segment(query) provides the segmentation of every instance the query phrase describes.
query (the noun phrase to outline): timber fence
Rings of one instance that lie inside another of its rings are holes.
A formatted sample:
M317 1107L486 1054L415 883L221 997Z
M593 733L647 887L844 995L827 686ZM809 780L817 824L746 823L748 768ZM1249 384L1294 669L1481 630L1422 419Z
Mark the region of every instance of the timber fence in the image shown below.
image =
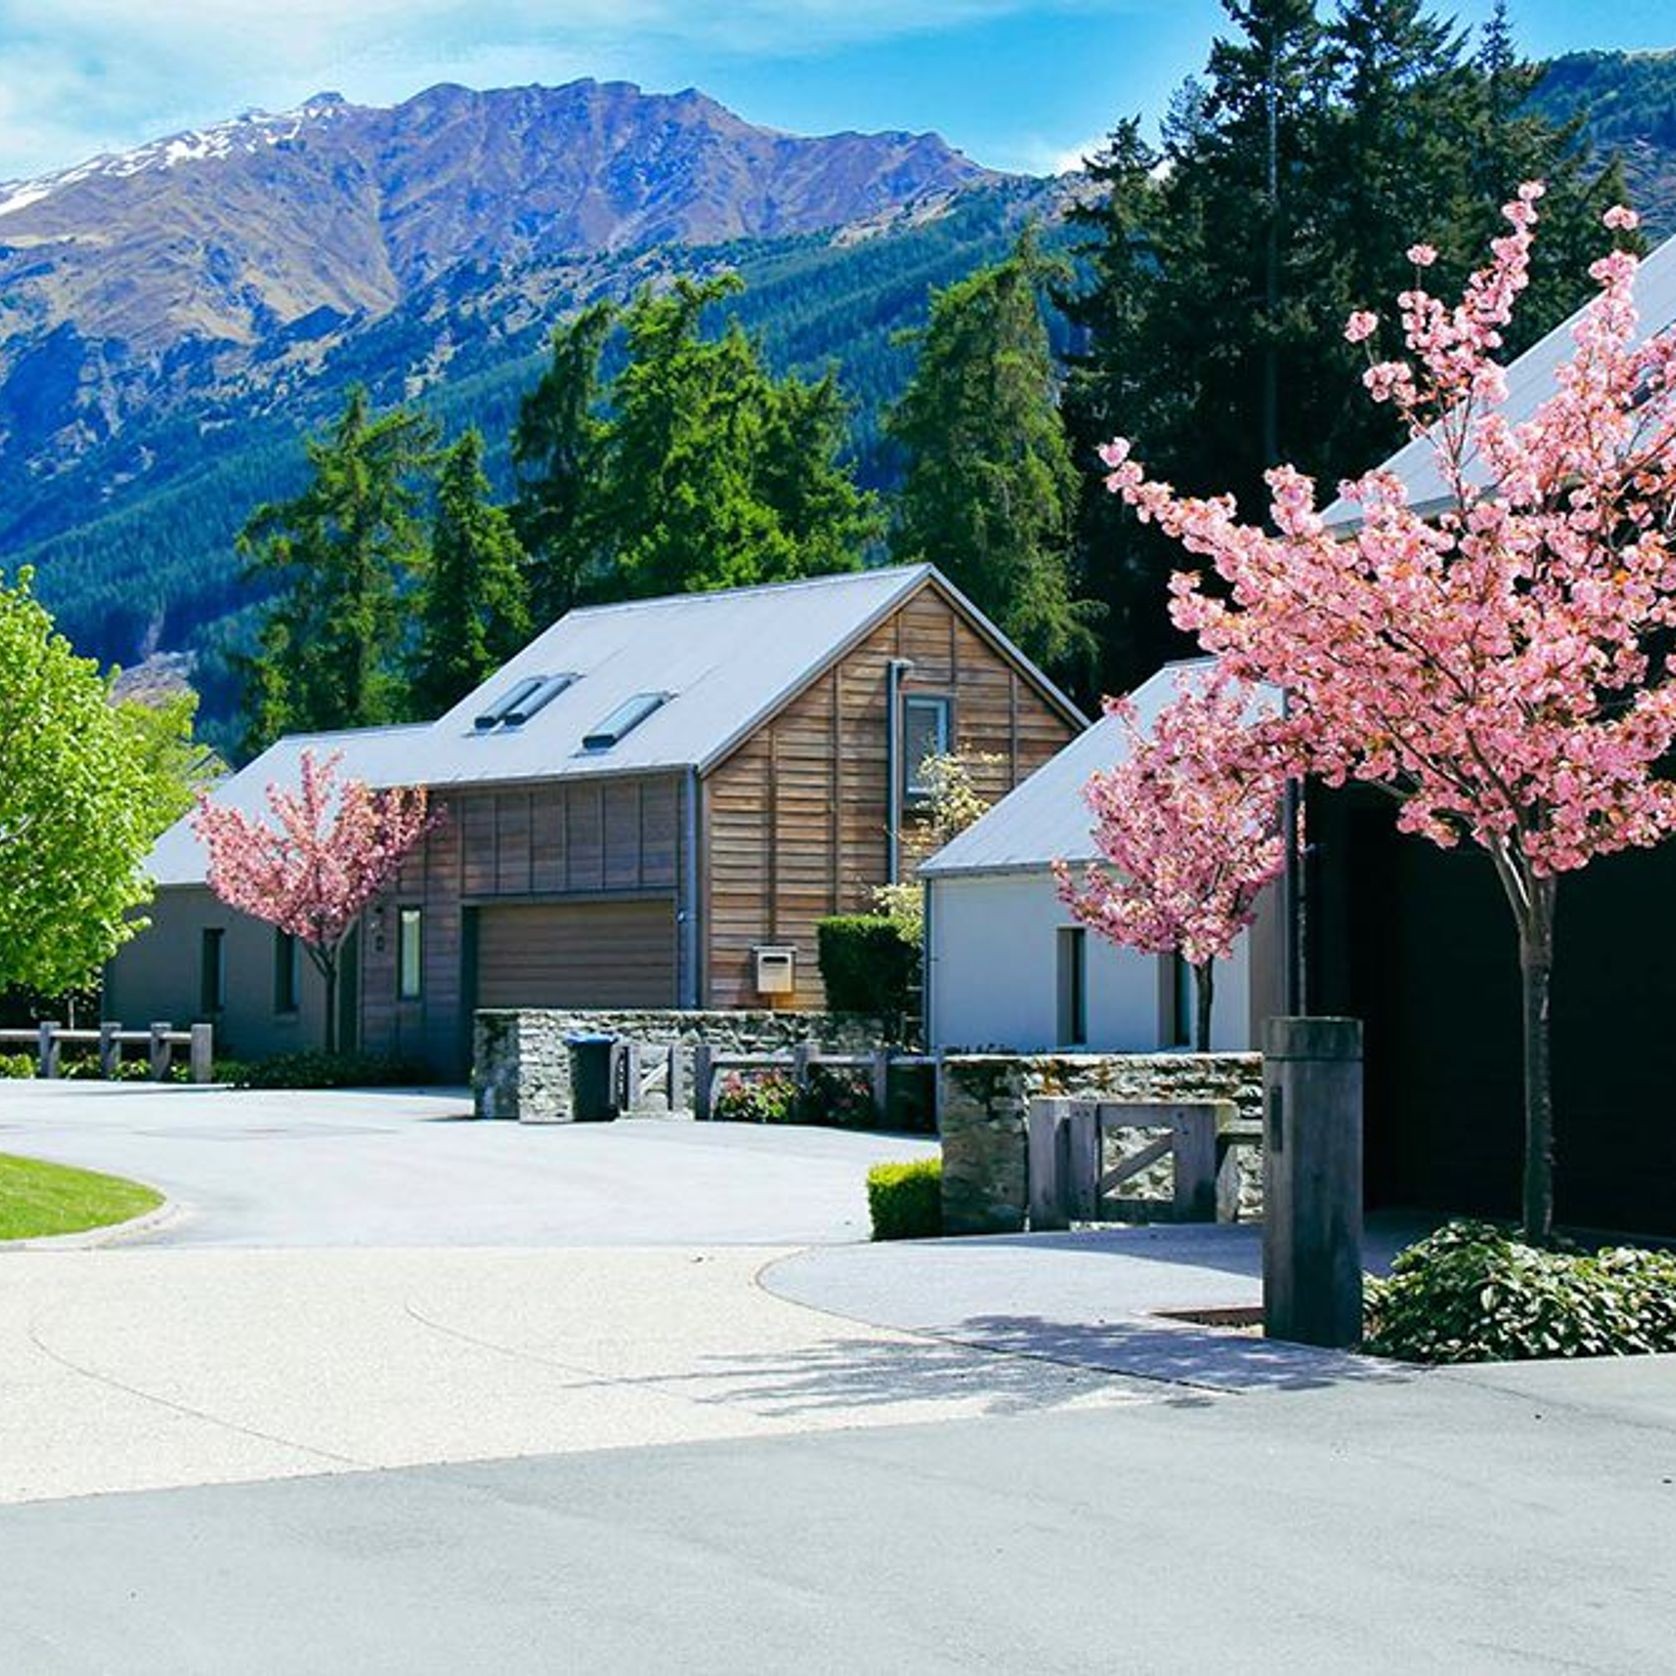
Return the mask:
M104 1021L95 1029L68 1028L56 1021L43 1021L33 1028L0 1029L0 1049L19 1046L35 1050L37 1077L53 1080L64 1075L64 1047L94 1047L101 1078L113 1079L119 1076L125 1047L145 1047L149 1077L160 1082L171 1080L177 1047L186 1049L190 1082L202 1084L212 1081L213 1049L213 1026L205 1022L177 1030L169 1021L154 1022L144 1029L125 1029L118 1021Z

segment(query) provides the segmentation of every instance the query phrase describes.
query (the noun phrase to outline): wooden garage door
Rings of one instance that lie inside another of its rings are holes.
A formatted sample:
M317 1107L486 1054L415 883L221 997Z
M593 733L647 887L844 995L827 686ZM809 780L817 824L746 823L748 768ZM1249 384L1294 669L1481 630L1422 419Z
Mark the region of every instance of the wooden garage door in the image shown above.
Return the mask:
M676 1003L676 928L673 901L668 899L552 905L490 906L478 910L477 955L477 1005L481 1007L673 1007Z

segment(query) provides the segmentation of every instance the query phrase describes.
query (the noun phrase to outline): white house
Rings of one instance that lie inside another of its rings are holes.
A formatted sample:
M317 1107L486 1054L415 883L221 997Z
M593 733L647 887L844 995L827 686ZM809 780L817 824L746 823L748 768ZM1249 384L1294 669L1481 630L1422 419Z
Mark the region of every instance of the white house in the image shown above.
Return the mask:
M1192 972L1177 956L1150 956L1117 946L1076 923L1058 896L1051 864L1060 858L1076 868L1098 858L1082 790L1095 769L1111 767L1126 746L1123 726L1107 717L1079 736L976 822L918 868L926 888L925 1017L933 1048L1142 1052L1191 1046L1194 1013ZM1277 911L1268 907L1228 960L1217 963L1211 1048L1240 1051L1257 1043L1263 1018L1279 1011L1280 933ZM1179 673L1208 666L1209 659L1167 666L1132 694L1141 730L1176 696Z

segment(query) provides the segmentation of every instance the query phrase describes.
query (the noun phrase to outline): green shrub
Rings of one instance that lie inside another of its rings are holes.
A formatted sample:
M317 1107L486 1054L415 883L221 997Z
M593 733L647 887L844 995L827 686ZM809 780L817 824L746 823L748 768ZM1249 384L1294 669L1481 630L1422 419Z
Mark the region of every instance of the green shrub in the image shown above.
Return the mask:
M942 1234L941 1179L941 1158L936 1156L905 1163L879 1163L868 1172L867 1187L872 1226L872 1236L875 1241L935 1237Z
M919 951L903 941L890 918L873 915L832 916L818 922L819 965L829 1007L839 1012L857 1012L897 1019L911 1010L918 977Z
M879 1126L870 1077L851 1070L836 1070L817 1064L810 1064L808 1072L808 1083L799 1103L801 1122L850 1129L870 1129Z
M0 1054L0 1079L25 1079L35 1077L37 1065L35 1056L27 1053Z
M1368 1283L1364 1348L1375 1354L1433 1363L1676 1352L1676 1254L1618 1247L1593 1254L1539 1249L1523 1243L1506 1230L1487 1223L1454 1222L1399 1254L1389 1277Z
M423 1062L394 1055L345 1052L332 1054L312 1050L281 1054L255 1062L216 1061L215 1076L240 1089L318 1089L423 1085L433 1080Z
M799 1092L793 1079L784 1072L771 1070L750 1076L732 1071L724 1077L712 1104L712 1118L721 1121L788 1124L798 1122L801 1116Z

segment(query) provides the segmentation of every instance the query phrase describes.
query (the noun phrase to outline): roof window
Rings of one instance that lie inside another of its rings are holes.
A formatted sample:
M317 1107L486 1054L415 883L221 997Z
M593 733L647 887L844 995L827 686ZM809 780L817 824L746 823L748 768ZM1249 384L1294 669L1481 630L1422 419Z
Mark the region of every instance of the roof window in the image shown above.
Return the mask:
M534 693L543 683L542 676L525 677L487 709L476 716L474 726L477 731L490 731L500 723L508 711Z
M571 672L548 676L538 675L522 678L496 702L475 717L474 727L477 732L486 733L501 725L516 727L527 721L579 679Z
M666 693L637 693L617 707L593 729L583 737L582 748L588 751L603 751L611 748L664 704L671 695Z
M544 678L528 696L516 701L502 712L502 724L509 727L522 725L572 685L578 679L574 674L564 673Z

